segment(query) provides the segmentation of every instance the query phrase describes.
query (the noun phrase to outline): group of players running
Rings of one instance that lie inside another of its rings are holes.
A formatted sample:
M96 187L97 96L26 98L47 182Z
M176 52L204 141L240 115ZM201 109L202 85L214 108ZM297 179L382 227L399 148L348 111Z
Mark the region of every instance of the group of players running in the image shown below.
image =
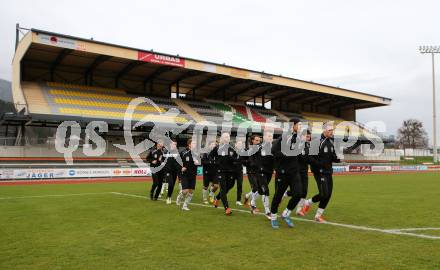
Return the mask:
M273 133L265 131L262 138L258 135L252 135L247 149L243 141L238 140L231 146L229 133L222 133L218 143L215 141L209 142L209 152L202 155L196 153L196 143L189 138L186 149L178 154L176 141L172 141L168 149L164 149L162 142L157 142L155 148L147 155L147 160L152 168L161 168L152 172L153 183L150 193L151 200L157 200L166 189L167 196L166 203L171 204L174 187L178 177L180 181L180 191L176 199L176 204L184 210L188 211L195 187L198 166L203 166L203 182L202 199L205 204L211 203L217 208L221 200L227 216L232 214L227 195L237 182L237 197L236 204L241 206L243 175L243 166L245 166L251 189L244 197L244 205L249 207L252 214L259 212L256 202L260 195L266 216L270 221L273 229L279 228L278 217L278 209L283 198L290 197L286 208L280 215L289 228L295 226L290 216L296 207L295 213L300 216L305 216L313 203L319 203L314 219L318 222L325 222L323 214L332 194L333 184L332 176L333 172L332 166L333 162L340 162L335 151L333 135L334 130L332 125L326 125L320 139L318 152L315 156L309 153L311 137L309 130L303 139L302 150L299 155L287 155L282 150L283 146L291 150L298 146L297 142L301 125L300 119L291 118L292 129L287 139L279 138L273 142ZM309 166L316 181L319 192L307 200ZM275 171L275 190L271 204L269 200L269 184ZM250 148L254 149L253 154L249 155L243 154ZM182 161L182 166L178 161L178 155Z

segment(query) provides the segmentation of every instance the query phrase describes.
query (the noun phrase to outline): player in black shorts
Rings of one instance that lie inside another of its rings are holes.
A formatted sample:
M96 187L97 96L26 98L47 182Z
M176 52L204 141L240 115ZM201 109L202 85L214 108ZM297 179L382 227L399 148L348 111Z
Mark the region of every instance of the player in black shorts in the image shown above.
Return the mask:
M308 173L310 160L309 155L310 144L311 138L311 134L310 130L307 130L307 133L304 139L304 147L302 152L298 157L299 169L301 184L302 191L301 194L301 199L297 206L296 213L296 214L300 216L304 216L302 209L305 203L308 191Z
M211 154L216 162L217 172L216 176L220 184L220 191L217 195L213 205L218 208L218 201L221 200L225 209L225 214L230 216L232 212L229 206L227 196L227 194L234 185L234 180L232 175L233 171L234 161L236 158L237 154L233 147L230 146L230 133L222 133L219 145L214 148Z
M240 206L244 205L241 202L242 193L243 185L243 167L246 162L247 157L244 152L245 152L245 145L243 141L238 139L235 143L234 148L235 146L235 150L237 153L236 159L234 162L234 166L232 175L237 185L236 189L237 193L236 205Z
M149 153L146 158L148 163L149 163L152 170L152 175L153 183L150 192L150 199L153 200L157 200L159 196L161 189L163 181L163 171L159 169L162 163L163 159L163 142L164 141L160 140L155 144L155 146Z
M340 161L336 154L333 135L334 131L333 123L330 122L325 125L321 138L318 155L314 157L309 157L312 165L312 169L318 187L319 193L314 196L310 199L306 200L301 211L305 214L309 211L312 203L319 203L317 211L314 218L316 221L321 223L325 221L323 214L330 200L333 189L333 170L332 166L334 162L339 163Z
M176 181L178 175L181 170L181 166L179 164L177 160L177 158L179 155L177 148L177 143L173 138L172 141L170 145L169 150L165 149L163 154L164 158L164 162L166 162L166 163L163 168L163 171L164 179L168 184L167 198L166 203L171 205L171 201L172 195Z
M209 153L216 147L216 143L217 142L213 141L209 143L208 149L209 147L209 152L203 154L201 160L203 168L203 180L202 199L204 204L208 204L208 191L209 193L209 200L213 203L216 192L218 188L218 183L216 178L216 174L215 161Z
M196 143L189 139L187 143L187 148L180 153L183 165L181 169L181 176L182 192L178 196L176 200L176 204L179 205L183 202L182 210L189 211L188 205L191 201L196 184L197 168L200 163L200 158L198 154L194 152L196 148Z
M246 194L245 195L245 200L243 204L248 205L250 201L253 213L257 212L258 210L256 207L256 199L257 199L259 195L258 193L258 189L255 178L256 178L256 174L258 170L256 161L251 154L248 158L246 165L247 165L246 168L248 180L251 188L251 191ZM249 144L249 149L251 151L257 151L250 148L260 147L259 146L261 142L261 137L255 134L250 137Z
M300 216L304 216L304 214L302 210L306 200L306 198L308 191L308 173L310 161L309 150L310 148L311 134L310 130L307 130L307 134L304 139L304 148L301 154L298 156L299 170L302 191L301 192L301 199L297 206L296 214ZM292 192L290 190L285 192L285 197L291 196ZM313 168L312 166L312 170L313 172Z
M266 131L263 136L263 143L259 147L258 151L250 157L253 161L256 167L255 180L257 188L258 194L262 195L262 200L265 211L266 217L269 219L271 219L269 196L269 184L271 180L273 174L274 164L274 159L271 151L273 136L273 132ZM251 212L254 213L256 207L254 202L252 202L251 207Z
M274 142L272 149L272 153L274 156L274 162L276 174L277 187L275 193L271 206L271 225L274 230L279 228L277 217L278 208L285 192L289 187L292 192L292 197L289 201L286 209L282 213L282 218L290 228L294 226L294 225L290 217L290 215L300 200L302 188L299 173L298 154L295 152L299 152L297 140L299 140L298 133L301 129L301 122L297 117L290 120L292 127L292 133L286 138L281 137Z

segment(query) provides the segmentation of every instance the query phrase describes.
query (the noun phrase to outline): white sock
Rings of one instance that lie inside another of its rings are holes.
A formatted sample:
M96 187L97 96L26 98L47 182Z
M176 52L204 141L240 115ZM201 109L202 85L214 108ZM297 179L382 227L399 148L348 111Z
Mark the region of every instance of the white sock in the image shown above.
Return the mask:
M296 212L302 211L301 210L303 207L306 201L306 199L302 198L299 203L298 203Z
M259 195L258 192L252 192L251 199L251 206L256 207L256 201Z
M272 212L271 217L271 219L274 220L278 219L277 218L277 214L273 214Z
M282 213L282 216L285 217L290 217L291 213L291 210L290 210L286 208Z
M214 187L215 186L210 186L209 190L209 194L212 198L213 197L215 196Z
M176 199L176 202L181 202L181 200L183 196L183 192L181 191L180 191Z
M191 202L193 194L191 193L187 193L187 195L185 199L184 205L186 206Z
M324 212L324 209L320 208L318 208L316 213L315 218L320 217L321 217Z
M184 194L186 193L182 193L181 201L183 202L182 208L183 207L187 207L186 199L188 195L188 193Z
M305 202L305 205L309 206L313 204L313 203L312 199L309 199L305 200L304 204Z
M263 195L262 198L263 204L265 209L265 213L270 213L269 202L269 196Z
M203 189L202 192L202 197L205 202L207 199L208 194L208 190L207 189Z

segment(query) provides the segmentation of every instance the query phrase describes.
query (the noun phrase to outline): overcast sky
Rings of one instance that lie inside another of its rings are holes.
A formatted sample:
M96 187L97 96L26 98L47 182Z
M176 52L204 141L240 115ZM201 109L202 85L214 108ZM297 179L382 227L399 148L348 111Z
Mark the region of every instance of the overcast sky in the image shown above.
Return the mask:
M430 136L432 132L432 102L431 57L417 53L420 44L440 45L440 1L371 1L255 1L158 1L15 1L0 2L0 78L11 80L11 60L13 56L15 37L15 22L26 28L35 28L113 43L206 60L323 83L392 98L392 105L387 107L361 110L357 112L357 119L362 122L382 120L387 124L387 133L394 134L404 119L413 118L422 120ZM440 85L440 58L439 54L437 79Z

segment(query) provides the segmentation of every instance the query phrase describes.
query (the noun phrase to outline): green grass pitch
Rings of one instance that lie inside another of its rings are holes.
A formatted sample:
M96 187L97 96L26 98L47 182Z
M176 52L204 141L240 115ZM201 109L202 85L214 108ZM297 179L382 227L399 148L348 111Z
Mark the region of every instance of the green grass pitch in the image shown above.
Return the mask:
M136 182L124 183L69 184L9 186L0 186L0 269L218 269L435 269L440 269L440 239L421 238L416 235L440 236L440 173L415 174L404 174L335 176L333 197L325 214L327 220L335 223L381 229L376 231L294 220L296 226L290 230L283 222L279 230L272 230L268 221L264 216L235 211L231 217L224 216L223 210L192 205L190 212L183 212L174 205L167 205L162 201L155 202L140 197L119 195L112 192L146 196L151 183ZM407 229L422 228L408 231L417 236L385 233L386 229ZM198 181L193 203L200 203L202 182ZM309 196L316 192L315 182L311 177ZM228 194L231 204L235 201L235 189ZM312 219L316 206L306 218ZM244 189L249 190L247 182ZM280 209L285 207L286 199Z

